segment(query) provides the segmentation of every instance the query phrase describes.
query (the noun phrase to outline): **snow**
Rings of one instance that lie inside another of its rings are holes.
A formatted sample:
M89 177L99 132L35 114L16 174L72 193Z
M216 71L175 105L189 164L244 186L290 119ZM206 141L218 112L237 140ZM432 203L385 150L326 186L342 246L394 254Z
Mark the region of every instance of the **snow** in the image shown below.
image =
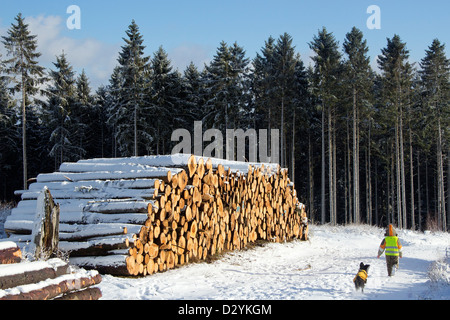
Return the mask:
M93 165L99 168L103 166L108 167L108 166L128 164L145 166L168 167L182 166L187 165L191 154L181 154L166 155L148 156L125 158L100 158L81 160L74 164L69 163L60 167L60 171L68 170L72 170L74 167L79 166L79 170ZM201 158L205 163L209 158L214 168L216 168L219 164L223 165L226 171L229 167L234 171L238 170L242 172L247 172L249 165L255 167L263 167L273 172L277 170L279 164L273 163L265 163L245 162L209 157L195 156L197 164Z
M156 274L142 278L126 278L103 275L100 285L103 300L275 300L428 300L450 300L450 234L439 232L415 232L408 230L397 230L403 246L403 257L400 261L400 268L394 277L388 278L384 255L380 259L376 258L378 247L384 235L384 229L367 226L322 226L310 225L310 242L295 241L287 243L269 243L246 250L227 253L212 263L195 263L162 273ZM360 261L370 265L368 281L364 293L354 291L353 279L357 272ZM5 237L1 239L3 231L0 224L0 243L11 240ZM4 219L11 210L4 210L0 219Z
M376 258L378 248L384 235L384 229L367 226L324 226L311 226L310 241L305 242L297 241L286 243L269 243L246 250L227 253L219 259L211 263L195 263L165 272L141 278L121 278L105 275L99 287L102 291L102 299L111 300L381 300L421 300L425 299L450 300L449 269L450 234L435 232L422 233L405 230L397 230L403 245L403 257L400 261L400 267L394 277L388 277L384 257ZM353 279L357 272L360 262L371 265L367 284L363 293L355 292Z
M62 282L67 281L76 281L82 278L91 278L95 277L98 273L97 271L93 270L88 271L83 269L77 269L76 273L67 274L57 277L53 279L48 279L35 283L23 285L3 290L0 290L0 298L10 295L18 295L22 293L27 293L32 291L36 291L49 286L53 285L57 285Z
M4 250L13 248L17 248L17 244L13 242L9 241L2 241L4 242L0 242L0 250Z
M54 258L46 261L38 261L26 262L11 264L0 264L0 277L4 277L17 274L39 270L46 268L51 268L56 269L67 264L59 258Z

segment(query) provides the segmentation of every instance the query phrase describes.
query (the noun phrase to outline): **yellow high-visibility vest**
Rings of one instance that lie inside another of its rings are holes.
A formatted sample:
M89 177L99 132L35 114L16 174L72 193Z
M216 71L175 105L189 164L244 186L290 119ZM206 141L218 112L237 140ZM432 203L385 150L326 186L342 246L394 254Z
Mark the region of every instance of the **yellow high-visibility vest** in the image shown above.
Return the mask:
M388 236L386 237L385 238L385 246L386 244L385 251L385 255L388 256L399 256L398 239L398 237L394 236Z

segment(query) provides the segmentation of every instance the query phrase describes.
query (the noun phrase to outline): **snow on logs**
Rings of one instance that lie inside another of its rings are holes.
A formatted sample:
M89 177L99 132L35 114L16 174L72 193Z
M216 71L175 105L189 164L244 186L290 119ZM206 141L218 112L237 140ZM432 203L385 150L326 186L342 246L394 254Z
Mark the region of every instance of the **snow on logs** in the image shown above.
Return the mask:
M22 199L5 223L5 230L15 239L26 240L32 226L37 196L42 188L48 187L55 201L60 204L60 250L69 252L71 263L87 269L96 269L103 273L127 276L142 276L164 271L194 261L205 260L224 251L241 249L259 240L279 242L294 239L307 239L307 228L305 211L297 199L295 190L287 175L287 171L274 164L240 162L178 154L178 155L125 158L80 160L76 163L63 163L58 172L39 175L28 191L20 191Z
M72 267L67 263L58 258L50 259L46 261L37 261L29 262L21 260L21 255L20 250L15 242L5 241L0 243L0 300L48 300L52 299L79 300L97 300L102 296L100 288L94 286L100 283L102 279L98 271L93 270L89 271L82 269L76 269Z

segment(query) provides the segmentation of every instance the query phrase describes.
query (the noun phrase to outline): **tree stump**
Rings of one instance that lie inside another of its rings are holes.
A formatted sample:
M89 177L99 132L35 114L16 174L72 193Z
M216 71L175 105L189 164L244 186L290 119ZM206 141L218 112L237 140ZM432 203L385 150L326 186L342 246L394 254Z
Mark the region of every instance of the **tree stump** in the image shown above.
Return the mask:
M36 210L36 214L35 223L32 232L32 239L35 246L34 254L35 260L45 260L57 256L59 241L59 221L60 211L59 204L55 204L50 192L46 186L41 192L38 198Z

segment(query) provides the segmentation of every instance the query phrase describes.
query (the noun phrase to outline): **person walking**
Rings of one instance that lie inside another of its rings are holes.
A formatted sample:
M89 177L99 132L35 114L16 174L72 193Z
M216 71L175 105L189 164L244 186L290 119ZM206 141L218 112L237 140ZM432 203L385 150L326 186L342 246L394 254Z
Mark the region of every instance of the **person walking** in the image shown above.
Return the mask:
M388 276L392 277L395 273L394 266L397 270L399 267L399 258L402 258L402 245L392 224L390 224L386 230L385 237L381 243L378 252L378 258L385 252Z

